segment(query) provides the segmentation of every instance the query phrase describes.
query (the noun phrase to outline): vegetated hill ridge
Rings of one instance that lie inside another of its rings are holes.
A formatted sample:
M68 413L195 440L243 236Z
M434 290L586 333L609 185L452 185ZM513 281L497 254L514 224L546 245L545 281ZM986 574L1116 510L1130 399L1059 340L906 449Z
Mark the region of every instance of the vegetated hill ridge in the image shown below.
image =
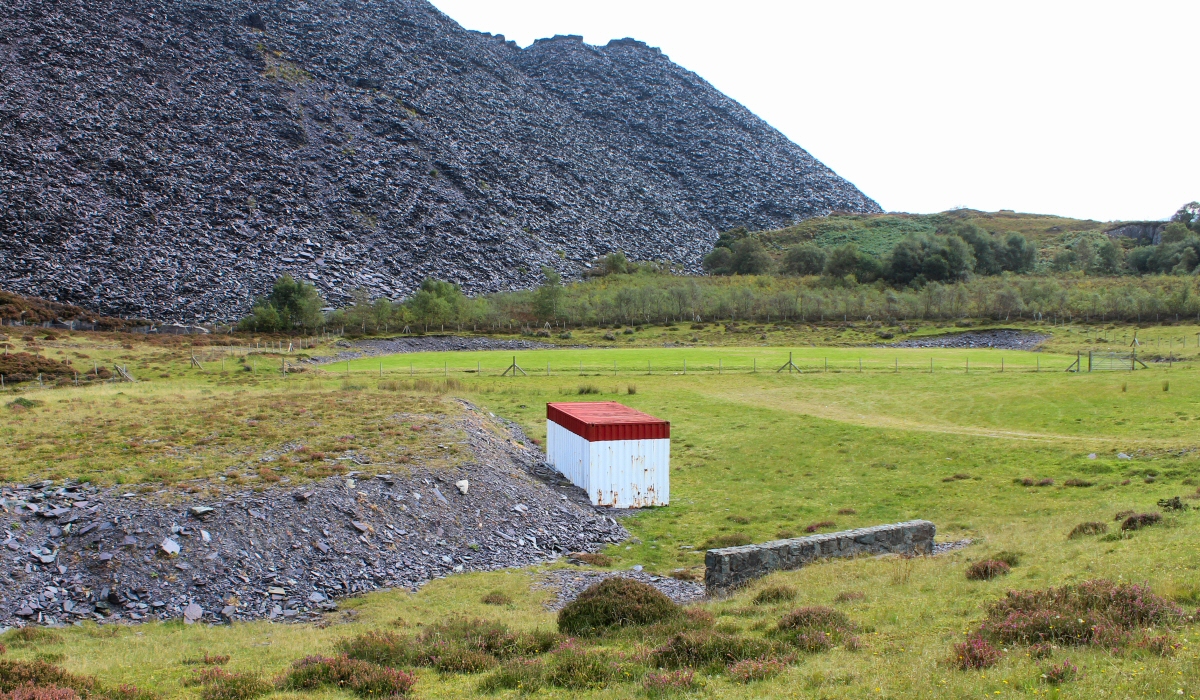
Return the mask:
M555 37L522 49L500 37L465 30L423 0L270 2L241 0L10 0L0 12L0 287L110 313L182 320L215 320L238 315L284 271L313 282L334 301L362 285L374 295L401 296L429 275L452 280L475 292L526 287L539 282L542 263L575 277L596 257L619 249L636 259L663 260L694 270L719 231L733 227L770 228L834 211L876 212L879 206L753 114L646 44L627 39L592 48L576 37Z
M987 212L969 209L956 209L934 214L887 213L883 214L842 214L802 221L781 229L767 230L754 233L769 249L779 252L798 243L811 242L823 247L834 247L852 242L866 252L876 255L886 255L904 237L911 234L929 234L948 229L957 222L972 223L995 235L1019 232L1037 246L1040 259L1047 261L1082 235L1102 241L1105 236L1128 237L1125 229L1142 223L1103 222L1047 215L1020 213L1011 211ZM1151 222L1143 225L1160 228L1166 224Z

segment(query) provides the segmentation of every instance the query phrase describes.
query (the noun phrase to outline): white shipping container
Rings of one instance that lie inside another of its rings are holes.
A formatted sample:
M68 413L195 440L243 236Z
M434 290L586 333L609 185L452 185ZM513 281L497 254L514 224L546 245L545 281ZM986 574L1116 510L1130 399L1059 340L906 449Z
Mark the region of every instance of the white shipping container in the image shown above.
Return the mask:
M669 424L614 402L548 404L547 443L548 461L571 482L585 490L593 504L622 508L668 505L670 496L669 481L670 446Z

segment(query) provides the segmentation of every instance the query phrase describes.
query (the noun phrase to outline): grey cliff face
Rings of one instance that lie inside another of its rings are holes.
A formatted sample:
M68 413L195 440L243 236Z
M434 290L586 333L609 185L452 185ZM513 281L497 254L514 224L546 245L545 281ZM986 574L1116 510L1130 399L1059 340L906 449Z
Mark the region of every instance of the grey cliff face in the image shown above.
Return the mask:
M593 48L570 36L544 40L524 50L498 37L465 30L422 0L271 2L236 0L12 0L0 6L0 287L117 314L190 321L237 317L284 271L313 282L334 301L361 285L377 296L402 297L429 275L458 282L471 292L531 287L545 263L574 278L589 260L614 250L695 269L719 231L738 225L769 227L834 211L879 212L878 205L737 103L653 49L631 39Z

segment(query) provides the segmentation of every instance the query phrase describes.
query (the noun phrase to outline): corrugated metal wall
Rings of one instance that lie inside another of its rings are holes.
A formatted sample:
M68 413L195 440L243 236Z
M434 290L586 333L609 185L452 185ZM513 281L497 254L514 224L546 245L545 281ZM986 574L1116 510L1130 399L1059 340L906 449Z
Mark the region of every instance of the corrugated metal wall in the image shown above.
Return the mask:
M547 452L550 463L573 483L587 491L593 504L624 508L668 505L670 496L669 483L670 439L587 441L552 421L547 422Z

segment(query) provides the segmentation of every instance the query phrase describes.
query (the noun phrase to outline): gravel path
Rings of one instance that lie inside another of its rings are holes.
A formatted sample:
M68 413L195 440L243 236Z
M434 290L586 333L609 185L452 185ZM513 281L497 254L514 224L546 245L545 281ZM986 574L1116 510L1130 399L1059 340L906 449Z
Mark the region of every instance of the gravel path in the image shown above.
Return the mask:
M1006 350L1032 350L1052 336L1048 335L1014 330L996 330L992 331L972 331L942 335L924 338L914 338L876 347L918 348L986 348Z

